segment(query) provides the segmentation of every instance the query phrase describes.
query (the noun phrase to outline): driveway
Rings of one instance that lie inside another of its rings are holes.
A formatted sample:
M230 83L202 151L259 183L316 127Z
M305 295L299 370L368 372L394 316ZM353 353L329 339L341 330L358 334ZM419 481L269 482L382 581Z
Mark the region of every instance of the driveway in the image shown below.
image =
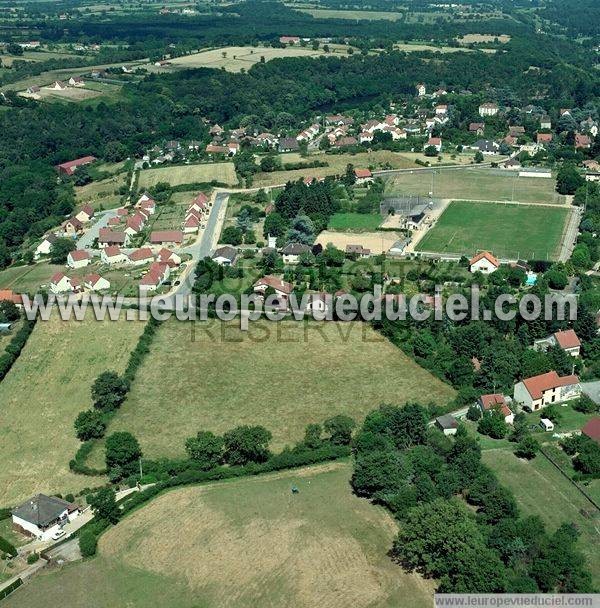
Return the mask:
M99 232L101 228L107 227L109 220L113 217L117 217L117 211L115 209L102 212L98 214L97 219L83 235L77 240L77 249L91 249L95 239L99 237Z

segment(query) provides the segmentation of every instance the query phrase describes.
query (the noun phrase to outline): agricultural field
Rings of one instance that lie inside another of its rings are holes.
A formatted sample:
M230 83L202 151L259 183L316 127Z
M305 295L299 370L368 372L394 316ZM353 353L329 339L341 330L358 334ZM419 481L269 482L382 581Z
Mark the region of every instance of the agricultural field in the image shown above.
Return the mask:
M350 605L356 608L424 608L432 603L433 584L417 575L406 573L386 556L397 531L396 523L386 511L352 495L349 485L351 465L342 461L252 478L188 487L164 494L125 519L101 537L98 556L90 561L81 562L38 577L6 599L6 608L41 608L59 602L72 608L97 608L120 605L141 608L151 605L160 608L237 608L241 606L267 606L309 608L317 605L327 608ZM299 488L297 495L290 492L292 484Z
M490 34L477 34L469 33L471 34L466 34L456 39L459 43L464 44L470 44L489 43L497 41L504 44L509 42L511 40L511 36L504 34L498 35L498 36Z
M340 249L344 250L347 245L361 245L365 248L370 249L371 253L378 254L388 251L397 240L401 238L401 234L391 231L369 232L367 231L358 233L358 231L341 231L325 230L318 235L316 242L324 247L330 243Z
M72 492L92 484L94 480L69 473L68 463L79 446L72 427L78 412L91 406L90 388L97 374L106 370L123 371L129 356L143 328L143 323L121 321L101 323L89 318L82 322L63 322L54 314L48 322L39 321L19 358L0 386L0 402L2 406L2 425L0 429L0 458L3 463L0 473L0 506L11 506L35 493Z
M55 59L61 59L80 58L81 56L76 54L68 53L44 51L24 51L23 55L19 56L0 54L0 61L2 66L10 67L16 61L40 62Z
M248 332L242 332L237 323L222 323L216 321L192 324L172 321L163 324L154 341L149 355L140 369L127 399L109 426L108 432L126 429L138 437L145 455L152 457L183 455L184 440L202 428L221 433L239 425L265 425L273 434L272 448L278 450L301 439L307 423L320 422L338 413L348 414L360 422L367 412L383 402L401 404L409 400L444 404L453 399L454 391L421 368L369 326L361 323L346 324L307 322L252 322ZM102 460L104 450L98 447L95 458ZM325 361L337 361L335 366L325 365Z
M400 20L404 17L404 13L400 12L396 12L361 10L345 10L325 9L299 8L298 10L309 14L316 18L346 19L353 20L380 20L395 21Z
M428 196L433 191L433 196L439 198L465 200L498 201L511 201L529 203L561 204L565 202L565 197L555 192L555 183L553 179L535 178L519 178L517 172L510 172L497 169L484 169L471 167L462 169L422 171L398 174L389 178L385 193L391 196L405 194Z
M288 171L279 171L267 173L256 173L253 183L255 187L271 186L284 184L288 181L294 181L306 177L324 177L332 175L340 175L344 173L348 164L352 164L357 168L371 167L375 170L380 169L400 169L418 167L410 158L405 157L403 153L399 153L383 150L378 151L340 154L326 154L310 155L303 160L308 161L316 159L328 163L327 167L306 168ZM282 156L283 162L297 162L294 160L284 160L287 155Z
M204 163L185 165L181 165L158 168L151 168L140 171L138 185L140 189L146 189L155 185L160 182L167 182L172 186L176 186L184 184L205 183L209 183L215 181L229 185L236 185L238 181L233 163L229 162L222 163Z
M460 52L473 52L473 50L459 47L454 47L442 45L437 46L425 44L409 43L398 43L394 45L394 49L404 52L437 52L442 54ZM493 53L497 51L494 49L493 48L486 51Z
M562 207L473 202L469 201L453 201L442 214L435 224L415 246L418 251L472 255L479 250L488 250L500 257L512 259L529 259L552 260L557 259L569 210Z
M592 571L596 585L600 584L600 554L597 550L600 539L600 515L586 499L542 454L529 462L515 457L511 450L496 449L484 451L482 456L485 463L495 471L501 482L512 490L523 513L527 515L539 515L553 532L562 522L572 522L576 524L581 533L580 548L586 556L589 566Z
M95 210L104 209L111 209L121 206L121 196L118 192L120 188L127 185L127 172L122 172L105 179L91 182L83 186L75 187L76 200L78 205L82 205L89 203Z
M371 232L375 230L382 224L382 216L378 214L344 213L336 213L331 218L327 227L330 230L336 231L365 232Z
M174 67L185 68L195 68L204 67L222 69L232 72L238 72L243 69L248 70L255 64L260 62L263 56L265 61L286 57L315 57L334 54L347 53L349 46L332 44L330 48L330 53L325 53L322 49L314 50L310 47L294 46L283 48L241 46L233 46L203 51L169 60L172 65L164 68L159 68L159 71L166 71Z
M56 90L46 87L42 87L36 98L48 101L56 100L74 102L79 102L89 100L101 96L101 92L82 87L69 87L63 90Z

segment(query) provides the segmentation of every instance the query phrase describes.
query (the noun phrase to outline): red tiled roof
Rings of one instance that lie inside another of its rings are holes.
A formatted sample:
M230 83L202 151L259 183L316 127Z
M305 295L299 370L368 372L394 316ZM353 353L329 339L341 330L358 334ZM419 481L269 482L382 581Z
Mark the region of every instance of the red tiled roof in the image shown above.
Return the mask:
M440 145L441 143L441 138L439 137L430 137L428 141L428 145Z
M74 250L69 253L70 256L73 261L81 261L92 258L91 257L90 255L87 251L83 250Z
M578 383L579 379L577 375L569 375L562 377L558 376L557 371L552 371L529 378L523 380L523 384L533 399L541 399L544 391L560 387Z
M105 243L125 243L126 239L126 235L124 232L120 232L114 231L108 228L101 228L99 231L99 241Z
M0 289L0 301L10 301L16 304L21 304L23 303L22 299L22 295L16 293L10 289Z
M121 249L117 246L109 246L104 249L105 255L108 257L115 257L122 254Z
M84 282L94 285L102 278L99 274L93 273L91 274L86 276L84 280Z
M372 177L372 172L368 169L355 169L354 172L356 177L359 178L368 178Z
M582 429L582 433L590 438L600 444L600 417L596 417L591 419L586 423Z
M97 157L91 156L85 156L78 159L59 164L57 167L61 170L69 174L69 175L73 173L75 169L79 166L89 164L95 161Z
M61 281L63 277L67 276L65 274L61 272L58 272L54 274L51 279L51 283L53 283L55 284Z
M151 233L150 238L151 243L157 244L165 242L172 242L179 243L183 242L183 233L178 230L165 230L161 231L155 231Z
M271 287L286 294L290 294L293 290L293 287L290 283L286 282L279 278L272 275L267 275L255 282L254 286L266 285L267 287Z
M577 335L573 329L568 329L570 330L560 331L555 333L554 336L558 344L561 348L566 349L580 347L581 343Z
M139 261L147 259L153 259L154 257L152 252L150 248L141 248L134 251L129 254L129 259L133 261Z
M485 258L487 260L492 264L497 267L501 266L499 262L490 252L485 251L480 253L475 256L469 261L469 265L472 265Z
M504 416L508 416L512 414L512 412L506 403L504 395L500 394L487 394L481 396L480 399L483 409L487 411L490 410L498 409Z

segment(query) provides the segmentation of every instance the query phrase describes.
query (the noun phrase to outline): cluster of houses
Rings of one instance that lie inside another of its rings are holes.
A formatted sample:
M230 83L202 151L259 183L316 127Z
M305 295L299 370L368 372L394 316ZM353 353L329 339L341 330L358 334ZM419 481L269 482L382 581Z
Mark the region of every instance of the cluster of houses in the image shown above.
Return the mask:
M578 376L574 374L561 376L554 370L549 372L526 378L514 385L512 398L501 393L485 394L480 396L476 403L482 414L492 411L497 411L501 413L506 424L514 424L515 412L519 409L531 412L538 411L552 404L566 402L580 397L582 392ZM452 435L457 432L458 422L452 415L444 415L436 419L436 425L447 435ZM550 419L542 417L539 422L544 431L554 431L554 425Z
M107 291L110 287L110 282L105 278L96 273L91 273L82 279L76 276L69 277L64 273L59 271L52 276L49 286L51 292L55 294L79 294L86 291L91 292Z
M71 76L68 81L56 80L42 88L52 91L63 91L72 88L84 88L86 83L83 77L79 76ZM41 92L41 87L37 85L31 85L26 90L27 95L36 98L38 98Z
M200 227L205 227L211 203L210 199L204 193L200 192L190 204L186 212L182 225L183 234L193 234L198 232Z

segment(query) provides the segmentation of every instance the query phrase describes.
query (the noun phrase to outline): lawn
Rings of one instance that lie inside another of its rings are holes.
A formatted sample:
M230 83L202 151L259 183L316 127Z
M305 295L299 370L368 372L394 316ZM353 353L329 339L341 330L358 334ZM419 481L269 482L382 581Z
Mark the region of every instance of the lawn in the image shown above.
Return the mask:
M554 191L555 183L554 179L536 178L519 178L517 172L471 167L460 169L405 173L390 177L385 192L390 195L400 194L427 195L432 191L435 198L490 201L511 201L529 203L564 203L564 196L558 194ZM445 157L448 162L453 162L449 157Z
M81 205L88 203L95 209L109 209L119 207L122 202L122 198L118 191L122 186L127 185L127 172L121 172L106 179L98 181L94 181L84 186L76 187L75 191L77 203Z
M446 209L434 225L417 245L417 251L471 255L481 250L489 250L497 256L511 259L518 258L527 259L552 260L557 259L560 249L561 240L569 210L561 207L534 206L458 201L453 201Z
M173 66L188 68L195 68L204 67L222 69L232 72L237 72L250 69L253 65L260 62L262 56L266 62L274 59L288 57L315 57L327 55L322 49L314 50L309 46L305 47L295 46L283 48L239 46L226 47L208 50L176 58L170 61ZM329 55L342 52L346 53L349 46L332 44ZM159 71L165 71L164 67ZM166 69L170 69L170 65Z
M342 231L362 232L365 231L370 232L375 230L382 224L382 216L378 214L344 213L335 213L330 219L327 230Z
M76 476L69 472L68 463L79 446L73 430L73 423L78 413L90 406L90 386L100 372L110 369L122 371L143 327L141 323L120 321L99 323L90 318L83 322L62 322L54 314L50 321L38 323L19 358L0 386L0 400L2 415L0 430L0 506L10 506L38 492L70 492L92 485L99 480Z
M237 323L210 322L193 324L171 321L164 324L156 336L149 355L140 369L127 399L110 425L109 431L128 430L137 436L146 455L151 457L183 455L184 440L202 428L221 433L241 424L261 424L273 432L272 448L276 450L301 440L307 423L320 422L338 413L348 414L360 422L365 414L381 403L403 404L410 400L445 404L453 398L454 391L421 368L366 324L356 323L253 322L248 332L241 332ZM94 461L103 459L103 449L97 448Z
M412 168L417 166L414 161L406 157L401 153L383 150L367 152L336 154L322 154L310 155L304 160L308 162L315 159L328 163L326 167L307 168L287 171L279 171L267 173L257 173L253 182L255 187L267 186L284 184L288 181L294 181L307 176L316 177L324 177L332 175L341 175L345 172L347 165L351 164L358 168L372 167L374 170L387 168L395 169Z
M138 185L140 189L150 188L160 182L167 182L172 186L176 186L184 184L207 183L214 181L230 185L236 185L238 181L233 163L226 162L224 163L208 163L185 165L146 169L140 172Z
M387 556L398 526L386 511L352 495L348 482L352 469L348 463L338 462L264 476L179 489L162 495L115 526L100 539L98 557L36 578L6 600L6 608L40 608L57 603L75 608L106 608L114 606L170 608L226 608L256 607L301 608L350 606L356 608L425 608L431 604L434 585L415 574L407 574ZM299 493L291 494L291 485L298 486Z
M581 532L580 548L585 554L593 574L596 585L600 584L600 554L597 550L600 539L600 516L591 504L542 454L530 462L516 458L510 450L485 450L482 455L484 462L494 470L502 483L512 490L524 515L539 515L553 532L562 522L574 522ZM582 511L590 515L584 517Z

